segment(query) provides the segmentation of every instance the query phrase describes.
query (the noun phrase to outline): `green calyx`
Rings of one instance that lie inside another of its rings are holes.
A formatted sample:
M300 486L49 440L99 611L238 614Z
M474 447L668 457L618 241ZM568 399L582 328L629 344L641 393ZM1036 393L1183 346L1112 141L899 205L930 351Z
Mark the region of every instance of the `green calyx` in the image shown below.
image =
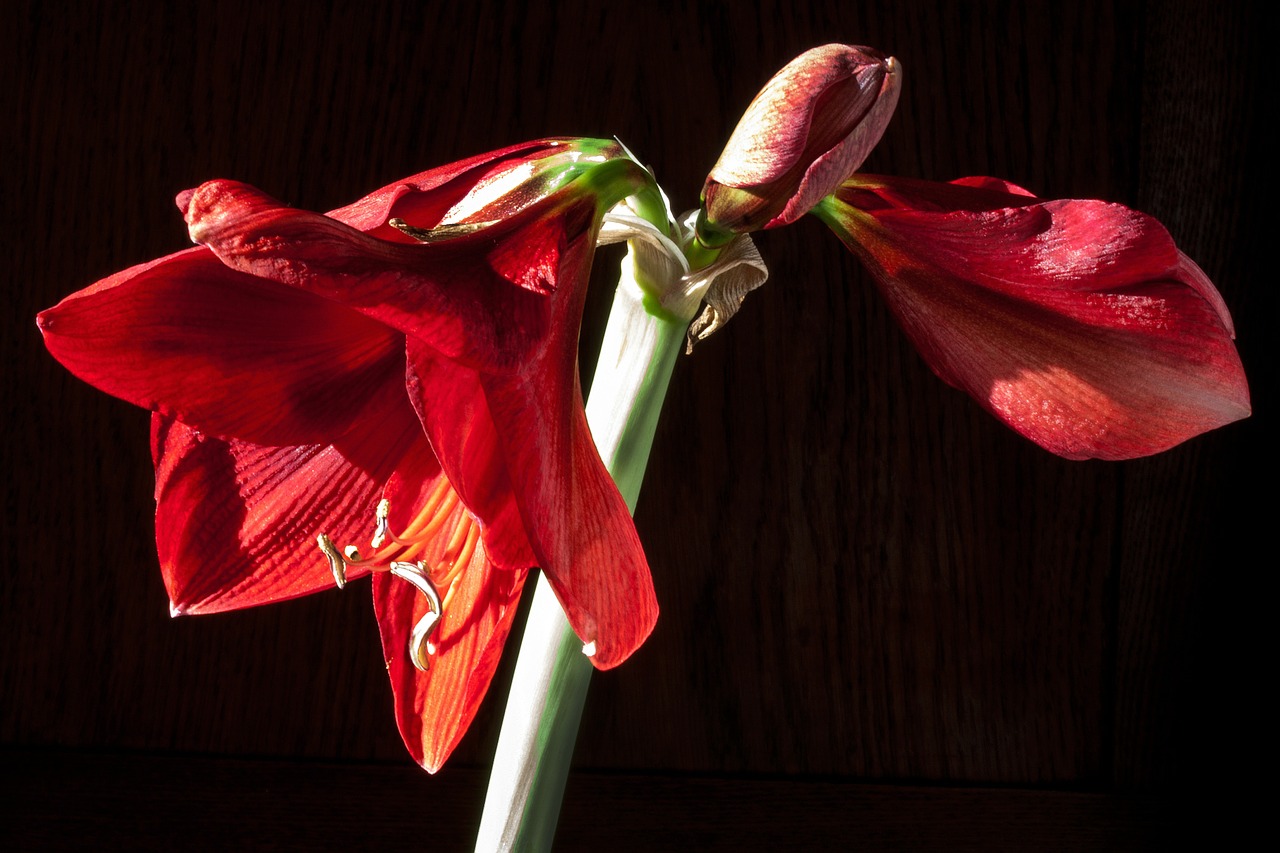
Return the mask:
M575 164L576 173L575 180L583 189L595 195L601 215L629 196L643 196L647 193L657 194L657 188L650 173L629 157L621 156L601 162Z
M736 235L735 231L722 228L713 222L709 216L705 206L700 208L695 226L695 241L707 249L719 249L728 244Z
M843 201L835 193L824 198L809 211L844 240L850 238L853 232L873 226L874 220L863 212Z

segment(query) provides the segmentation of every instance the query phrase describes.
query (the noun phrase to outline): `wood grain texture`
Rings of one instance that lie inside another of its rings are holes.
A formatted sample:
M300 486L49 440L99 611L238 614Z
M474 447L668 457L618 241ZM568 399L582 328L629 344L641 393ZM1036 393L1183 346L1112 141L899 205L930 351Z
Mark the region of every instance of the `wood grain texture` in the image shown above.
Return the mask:
M17 850L81 850L90 838L97 849L165 850L326 851L403 849L470 850L487 776L477 769L456 769L448 785L435 790L414 767L179 756L0 753L26 772L27 783L10 789L0 783L0 812ZM972 851L1154 849L1169 838L1160 804L1146 797L1085 793L873 785L807 780L579 773L569 783L556 842L557 850L651 851L656 850L831 849L833 840L857 838L859 850L947 849ZM99 807L68 814L58 797L69 793ZM803 815L803 822L786 820L787 814Z
M678 365L636 517L664 612L650 642L624 667L594 679L575 760L585 772L639 772L716 801L700 776L994 786L1098 793L1135 790L1180 803L1255 751L1261 719L1254 687L1266 620L1253 578L1275 561L1262 550L1263 474L1272 419L1274 290L1263 270L1262 176L1272 174L1260 124L1275 78L1264 66L1262 11L1248 3L889 2L785 4L762 1L731 6L475 3L17 4L0 36L10 169L4 201L10 299L3 326L6 581L0 585L0 745L57 756L71 791L77 750L307 761L404 763L365 585L274 607L214 617L170 620L154 558L147 415L79 383L44 353L33 315L104 275L188 245L172 196L213 176L241 179L302 208L328 210L406 174L495 147L547 135L617 135L652 167L679 207L695 205L702 179L751 96L776 68L807 47L834 40L873 45L897 56L906 70L899 110L867 170L935 179L994 173L1049 196L1107 197L1154 213L1218 284L1235 314L1256 416L1155 459L1121 464L1063 462L1026 443L934 377L906 341L857 263L816 220L760 237L772 278L726 329ZM444 774L413 785L423 798L448 797L453 772L488 764L503 700L493 696ZM601 253L588 306L583 352L598 343L618 255ZM779 814L783 827L803 825L804 811ZM442 819L466 825L475 815L459 809Z

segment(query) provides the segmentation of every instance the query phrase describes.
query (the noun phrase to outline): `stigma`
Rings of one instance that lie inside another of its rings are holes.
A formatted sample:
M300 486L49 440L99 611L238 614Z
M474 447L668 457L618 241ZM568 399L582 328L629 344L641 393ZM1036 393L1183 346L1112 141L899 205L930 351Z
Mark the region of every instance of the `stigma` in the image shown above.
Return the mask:
M477 522L460 504L456 493L443 476L439 483L403 531L394 534L390 525L391 504L386 498L380 500L374 512L374 531L370 541L371 550L366 558L354 544L340 548L325 532L317 535L317 546L327 560L338 589L345 588L348 568L386 572L413 585L426 599L427 611L414 626L408 639L409 656L415 667L424 672L430 668L431 659L440 650L437 634L441 631L457 579L474 558L479 547L480 530Z

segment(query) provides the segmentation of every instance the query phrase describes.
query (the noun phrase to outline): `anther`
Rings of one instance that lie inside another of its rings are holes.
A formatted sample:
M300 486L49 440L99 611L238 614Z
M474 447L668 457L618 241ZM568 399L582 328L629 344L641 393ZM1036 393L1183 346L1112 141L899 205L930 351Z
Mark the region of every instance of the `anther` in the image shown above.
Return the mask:
M593 640L584 644L582 648L582 653L589 658L594 656L596 653L596 642Z
M377 506L375 515L376 523L376 527L374 535L371 541L371 546L376 549L381 547L384 543L390 532L389 525L389 517L390 505L389 500L385 499L380 500Z
M326 534L322 533L317 536L317 545L329 560L331 571L338 589L344 588L346 583L346 561L344 557L338 550L330 538Z
M418 670L425 672L430 668L430 655L434 654L437 648L429 641L442 616L442 606L437 589L427 575L424 563L392 562L389 569L392 574L410 583L426 596L430 610L412 629L409 646L410 658Z

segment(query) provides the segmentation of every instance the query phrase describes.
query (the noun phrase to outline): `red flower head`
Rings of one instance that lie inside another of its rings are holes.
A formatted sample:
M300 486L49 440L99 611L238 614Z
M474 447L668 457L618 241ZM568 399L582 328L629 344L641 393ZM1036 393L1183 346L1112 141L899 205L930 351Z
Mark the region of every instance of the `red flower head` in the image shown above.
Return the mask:
M815 210L870 270L893 311L932 369L945 381L965 391L1012 428L1051 451L1068 458L1126 459L1157 453L1198 434L1248 416L1250 405L1246 378L1234 346L1232 321L1216 288L1155 219L1122 206L1098 201L1043 201L1010 184L991 178L967 178L948 184L858 174Z
M706 245L721 245L733 234L793 223L834 190L857 169L880 138L897 104L901 72L895 60L869 48L831 44L808 50L778 72L750 104L705 182L698 234Z
M67 298L38 317L48 348L73 373L106 392L152 410L159 557L174 613L214 613L303 595L372 571L374 596L401 732L415 759L434 772L464 734L491 679L529 567L542 567L598 668L615 667L643 642L658 615L648 568L625 504L597 455L585 422L576 366L577 337L588 275L602 214L648 178L615 144L590 140L543 140L481 155L397 182L327 216L292 209L243 184L216 180L178 197L193 239L202 246L125 270Z

